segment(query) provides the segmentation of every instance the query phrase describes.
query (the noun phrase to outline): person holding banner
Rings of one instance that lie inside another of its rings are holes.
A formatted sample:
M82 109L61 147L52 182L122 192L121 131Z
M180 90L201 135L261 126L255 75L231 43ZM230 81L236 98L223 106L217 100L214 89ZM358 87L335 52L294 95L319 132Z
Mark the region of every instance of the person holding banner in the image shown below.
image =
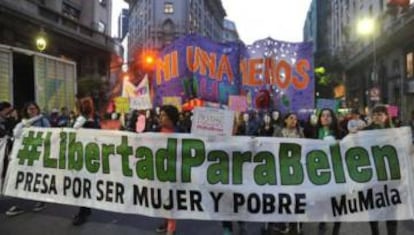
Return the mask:
M286 114L283 118L283 128L275 131L272 135L276 137L291 138L304 138L304 136L303 129L300 127L297 116L295 113L290 112ZM294 224L296 223L271 223L268 227L272 228L272 230L280 231L280 233L284 234L288 233L292 230L290 229L295 229L296 234L301 234L302 232L302 224L300 223Z
M76 120L74 126L72 127L76 129L83 128L96 129L100 129L100 124L99 119L95 115L93 101L91 98L85 98L80 100L79 107L80 114ZM91 209L89 208L84 207L80 207L78 214L73 218L72 223L72 224L76 226L84 224L87 220L87 217L91 215Z
M160 115L159 119L160 123L159 123L161 128L160 131L162 133L174 133L178 132L177 125L179 118L179 112L177 108L175 106L171 105L165 105L160 108ZM157 233L166 233L167 235L171 235L175 234L176 228L176 221L173 219L165 219L164 223L155 229Z
M16 126L13 130L13 134L14 138L20 138L23 133L23 129L31 126L36 127L50 127L50 123L46 117L42 115L39 106L34 102L29 102L24 105L22 115L23 119ZM6 216L15 216L24 213L24 210L18 206L14 205L6 212ZM38 212L46 208L46 204L43 202L36 202L32 210L35 212Z
M319 114L317 123L316 128L316 138L319 139L332 142L332 143L336 143L336 140L338 140L342 138L341 133L342 133L339 127L338 119L337 118L333 110L328 108L323 108L320 112ZM335 222L332 234L334 235L338 235L340 230L340 222ZM324 230L326 229L326 223L322 221L319 225L319 230L323 231Z
M372 110L372 122L370 125L363 129L364 130L372 130L381 129L392 128L394 127L390 119L387 108L386 106L378 105ZM396 235L397 233L397 221L395 220L386 221L387 233L389 235ZM378 223L377 221L374 221L370 222L371 231L372 235L377 235L379 234Z
M251 136L255 135L253 129L250 129L254 126L248 124L250 120L250 116L247 112L245 113L240 113L237 119L234 120L235 122L233 126L233 135L240 136ZM222 221L223 233L225 235L229 235L233 234L233 222L231 221ZM246 230L246 226L244 222L242 221L238 221L237 223L239 227L240 234L243 235L247 233ZM250 133L251 135L248 134Z
M296 114L294 113L288 113L284 116L283 121L283 128L273 134L273 136L277 137L294 138L304 138L304 135L303 130L299 125L298 119Z

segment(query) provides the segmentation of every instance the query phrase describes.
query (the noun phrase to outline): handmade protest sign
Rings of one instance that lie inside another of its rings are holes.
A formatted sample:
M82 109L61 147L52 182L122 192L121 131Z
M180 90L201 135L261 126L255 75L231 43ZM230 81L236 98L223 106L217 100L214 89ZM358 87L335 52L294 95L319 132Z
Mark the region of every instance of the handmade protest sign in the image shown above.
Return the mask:
M398 111L399 113L398 106L388 105L387 108L388 112L391 117L398 117Z
M236 95L240 93L240 80L238 75L239 71L239 60L241 48L241 44L237 42L219 43L202 36L191 34L193 35L187 35L176 40L161 51L156 65L155 94L154 101L156 105L160 105L162 101L162 96L178 96L182 98L183 103L191 99L198 98L205 101L227 104L229 95Z
M242 88L241 95L246 96L252 107L258 109L277 109L284 113L295 111L300 117L307 117L308 112L314 108L314 87L313 60L312 43L307 42L301 43L291 43L277 40L270 38L260 39L247 46L247 52L242 57L240 64L242 79Z
M125 97L117 97L113 100L115 100L116 112L119 113L127 113L129 110L130 109L129 98Z
M134 92L135 96L131 97L130 96L129 102L130 100L130 109L141 110L152 109L152 103L150 95L150 91L148 77L146 74L145 76L139 84L134 90Z
M358 221L413 220L412 195L411 132L409 127L394 129L363 131L348 136L338 143L308 139L232 137L220 137L157 133L137 134L128 132L81 129L27 128L21 138L16 139L6 179L5 194L14 197L102 209L116 212L138 214L162 218L236 221Z
M238 112L243 112L247 111L248 108L247 99L245 96L235 96L231 95L230 97L229 95L229 109Z
M339 107L339 101L335 99L331 99L320 98L316 99L316 108L320 110L326 108L328 108L334 111L337 111Z
M234 112L230 110L226 110L215 108L199 107L195 107L194 113L192 122L191 133L204 136L209 135L227 136L231 136L232 134L234 119Z
M182 105L182 101L181 97L177 96L167 96L162 98L162 105L172 105L176 107L180 112L181 110Z

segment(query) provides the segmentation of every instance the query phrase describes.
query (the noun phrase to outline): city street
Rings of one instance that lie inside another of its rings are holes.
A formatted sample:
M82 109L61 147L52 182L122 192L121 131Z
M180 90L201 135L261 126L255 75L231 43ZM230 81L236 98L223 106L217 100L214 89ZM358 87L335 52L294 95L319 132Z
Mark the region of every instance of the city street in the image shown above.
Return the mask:
M132 234L147 235L153 235L158 234L153 230L163 220L143 216L120 214L94 210L92 215L87 223L81 226L77 227L71 225L71 218L78 211L75 207L51 204L43 211L38 213L28 212L18 216L12 217L5 216L4 212L15 203L23 201L7 198L0 198L0 235L36 235L40 234L45 235L74 235L91 234L102 235L119 234L128 235ZM219 222L211 221L196 221L187 220L178 222L177 235L201 235L222 234L221 225ZM365 223L348 223L342 225L340 234L365 235L370 234L369 224ZM413 234L414 228L414 221L403 221L398 224L398 235L405 235ZM248 234L256 235L260 234L261 223L247 223ZM318 234L318 225L315 223L304 225L305 234ZM380 223L380 227L381 235L386 235L385 223ZM23 204L25 209L30 209L33 203L25 201ZM331 234L332 225L328 223L328 229L323 234Z
M172 235L365 235L414 235L414 0L345 0L246 1L234 0L145 1L141 0L0 0L0 235ZM291 224L285 221L305 221Z

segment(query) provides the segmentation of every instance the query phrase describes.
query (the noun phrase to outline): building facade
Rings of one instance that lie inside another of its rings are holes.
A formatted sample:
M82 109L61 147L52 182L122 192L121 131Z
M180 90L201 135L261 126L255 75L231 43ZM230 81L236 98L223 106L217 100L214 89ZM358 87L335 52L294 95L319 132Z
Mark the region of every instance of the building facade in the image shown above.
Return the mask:
M223 41L223 24L226 13L222 5L221 0L181 0L177 1L167 0L159 0L155 1L147 0L125 0L129 5L130 12L129 19L129 33L128 52L130 61L136 59L139 54L146 50L153 50L158 51L179 37L191 33L196 33L207 37L213 40L219 41Z
M114 42L110 36L111 30L111 22L112 0L93 0L89 1L73 0L2 0L0 3L0 43L11 46L32 50L36 50L35 40L36 36L40 33L44 34L47 39L47 48L43 53L63 58L67 58L77 63L77 72L78 78L93 76L103 78L108 76L110 58L114 48Z
M128 9L122 9L122 10L118 18L118 35L116 36L122 40L124 39L128 31L129 23L128 17L129 11Z
M322 0L312 0L309 8L305 22L303 31L303 35L304 41L310 42L309 41L313 42L314 60L316 66L320 66L322 62L321 63L320 59L325 57L331 52L330 43L331 33L330 35L331 25L331 17L330 4L326 4L326 1Z
M233 21L226 19L225 19L223 23L224 23L223 28L223 36L222 41L225 42L237 41L240 40L236 26L236 25Z
M329 33L329 55L338 58L342 66L342 70L346 87L346 101L347 107L368 111L377 104L386 104L398 106L400 119L407 120L410 112L414 109L414 103L410 102L414 97L414 79L412 71L413 66L414 30L414 13L413 0L409 7L402 8L401 6L388 5L386 0L331 0L330 4ZM374 24L371 33L358 31L358 25L366 18L373 19Z

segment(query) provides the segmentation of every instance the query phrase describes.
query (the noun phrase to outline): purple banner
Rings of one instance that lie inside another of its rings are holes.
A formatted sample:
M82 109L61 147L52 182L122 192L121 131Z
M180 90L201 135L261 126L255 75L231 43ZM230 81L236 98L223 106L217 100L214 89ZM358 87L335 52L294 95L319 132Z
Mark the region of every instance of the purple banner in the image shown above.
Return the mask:
M199 98L205 101L215 102L223 104L227 104L229 95L239 95L241 84L239 68L239 60L241 44L237 43L216 43L206 38L195 35L188 35L177 40L161 52L156 68L155 91L154 101L156 105L160 105L163 96L180 96L184 102L194 98Z
M312 43L290 43L267 38L268 39L259 40L248 46L246 51L240 64L243 82L241 94L248 96L249 107L257 109L276 109L284 113L291 112L295 112L302 117L314 108L314 80L312 54Z
M252 45L246 47L239 43L216 43L206 38L194 35L188 35L177 40L161 52L156 68L156 78L154 84L155 92L154 103L160 106L163 96L179 96L185 102L193 98L198 98L206 101L227 104L230 95L246 95L249 108L259 110L272 110L277 109L283 113L290 112L295 112L302 117L309 113L314 107L314 82L312 52L312 43L291 43L274 40L270 38L257 41Z

